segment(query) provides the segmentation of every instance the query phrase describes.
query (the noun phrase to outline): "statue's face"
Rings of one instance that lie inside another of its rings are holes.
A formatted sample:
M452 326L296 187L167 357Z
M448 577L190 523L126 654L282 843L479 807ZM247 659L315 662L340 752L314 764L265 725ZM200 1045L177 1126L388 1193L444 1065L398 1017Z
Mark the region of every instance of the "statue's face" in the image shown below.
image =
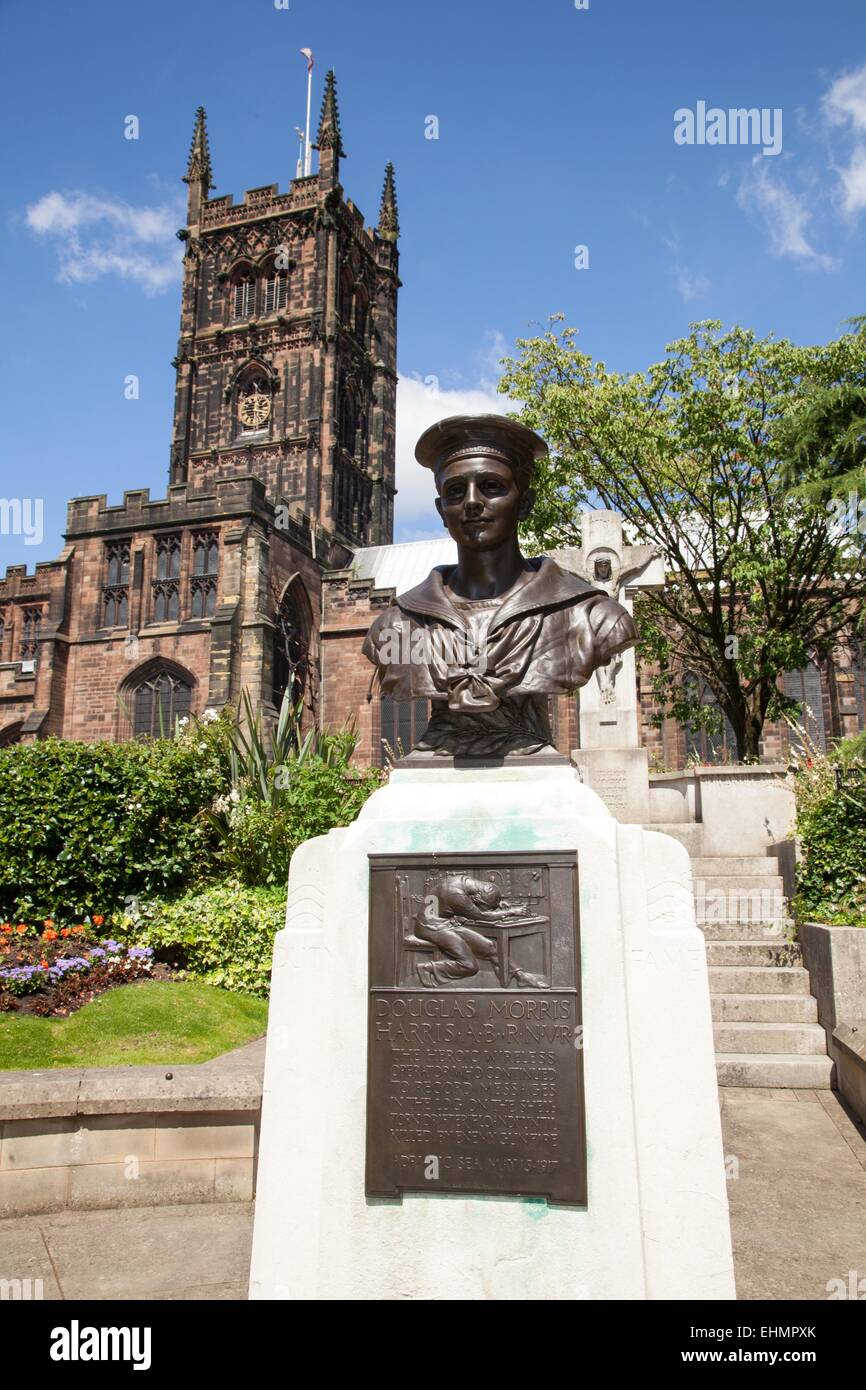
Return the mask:
M521 489L511 468L502 461L482 455L461 458L446 466L439 474L437 480L439 492L436 502L437 509L451 535L460 547L480 551L496 548L516 533L519 522L529 515L533 500L532 489Z
M594 568L594 577L599 580L605 582L611 579L612 571L612 565L610 560L605 558L600 558L595 561Z

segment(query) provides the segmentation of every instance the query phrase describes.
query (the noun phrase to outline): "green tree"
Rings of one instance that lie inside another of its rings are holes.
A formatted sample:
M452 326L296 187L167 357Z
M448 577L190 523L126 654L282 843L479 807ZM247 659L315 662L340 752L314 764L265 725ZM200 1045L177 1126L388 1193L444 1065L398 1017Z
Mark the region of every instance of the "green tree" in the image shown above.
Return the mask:
M542 335L518 341L518 357L507 359L499 389L524 403L516 417L545 436L552 454L538 477L536 506L527 524L528 540L540 548L580 544L580 510L601 506L622 513L630 540L656 546L666 559L666 589L641 596L635 607L644 656L657 663L656 693L661 717L710 719L681 678L688 669L704 679L733 727L740 759L757 758L763 724L792 706L777 686L778 675L850 638L862 616L866 578L851 537L843 532L825 498L792 491L790 467L777 440L787 419L819 391L865 380L866 330L862 322L828 345L803 347L711 321L692 325L689 335L667 346L665 359L634 375L614 372L576 348L576 332L555 315Z
M809 388L784 416L775 432L776 445L785 464L786 478L799 493L835 504L842 524L851 527L852 519L859 526L862 505L866 512L866 373L861 366L860 371L828 384L819 381ZM851 320L855 331L862 336L866 331L866 316ZM865 520L856 533L862 536L866 528Z

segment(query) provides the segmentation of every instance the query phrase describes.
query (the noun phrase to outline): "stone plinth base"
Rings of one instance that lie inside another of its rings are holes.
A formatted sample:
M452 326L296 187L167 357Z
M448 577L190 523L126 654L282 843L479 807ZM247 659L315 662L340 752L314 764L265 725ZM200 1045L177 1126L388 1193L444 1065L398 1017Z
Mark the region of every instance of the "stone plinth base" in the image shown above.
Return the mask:
M387 787L375 793L353 825L302 845L291 862L287 924L276 941L266 1066L250 1293L263 1299L709 1299L735 1296L704 941L695 924L688 858L681 845L667 837L618 824L572 768L506 768L483 772L397 770ZM540 1199L410 1194L400 1198L365 1198L369 854L573 850L578 854L588 1186L587 1208L549 1205Z
M650 820L648 752L642 748L608 748L592 747L573 750L572 759L579 770L582 781L598 794L611 814L621 823L642 825Z

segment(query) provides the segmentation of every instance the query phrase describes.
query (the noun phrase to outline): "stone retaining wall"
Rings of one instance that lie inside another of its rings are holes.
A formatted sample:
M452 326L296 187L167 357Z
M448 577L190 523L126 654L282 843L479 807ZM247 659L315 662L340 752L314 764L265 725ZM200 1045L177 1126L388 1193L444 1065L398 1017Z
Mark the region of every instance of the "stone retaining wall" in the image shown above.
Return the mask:
M210 1064L202 1066L142 1067L0 1073L0 1218L54 1211L251 1200L254 1194L261 1095L261 1071Z

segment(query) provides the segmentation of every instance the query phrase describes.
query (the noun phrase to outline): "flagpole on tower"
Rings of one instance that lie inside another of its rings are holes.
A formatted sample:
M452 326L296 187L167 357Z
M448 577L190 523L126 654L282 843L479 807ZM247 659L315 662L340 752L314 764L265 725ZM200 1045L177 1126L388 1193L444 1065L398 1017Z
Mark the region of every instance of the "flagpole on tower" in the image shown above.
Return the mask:
M300 49L300 53L307 59L307 92L306 119L304 143L304 156L303 173L306 178L311 174L312 157L311 153L310 132L311 106L312 73L314 63L312 51L308 48Z

